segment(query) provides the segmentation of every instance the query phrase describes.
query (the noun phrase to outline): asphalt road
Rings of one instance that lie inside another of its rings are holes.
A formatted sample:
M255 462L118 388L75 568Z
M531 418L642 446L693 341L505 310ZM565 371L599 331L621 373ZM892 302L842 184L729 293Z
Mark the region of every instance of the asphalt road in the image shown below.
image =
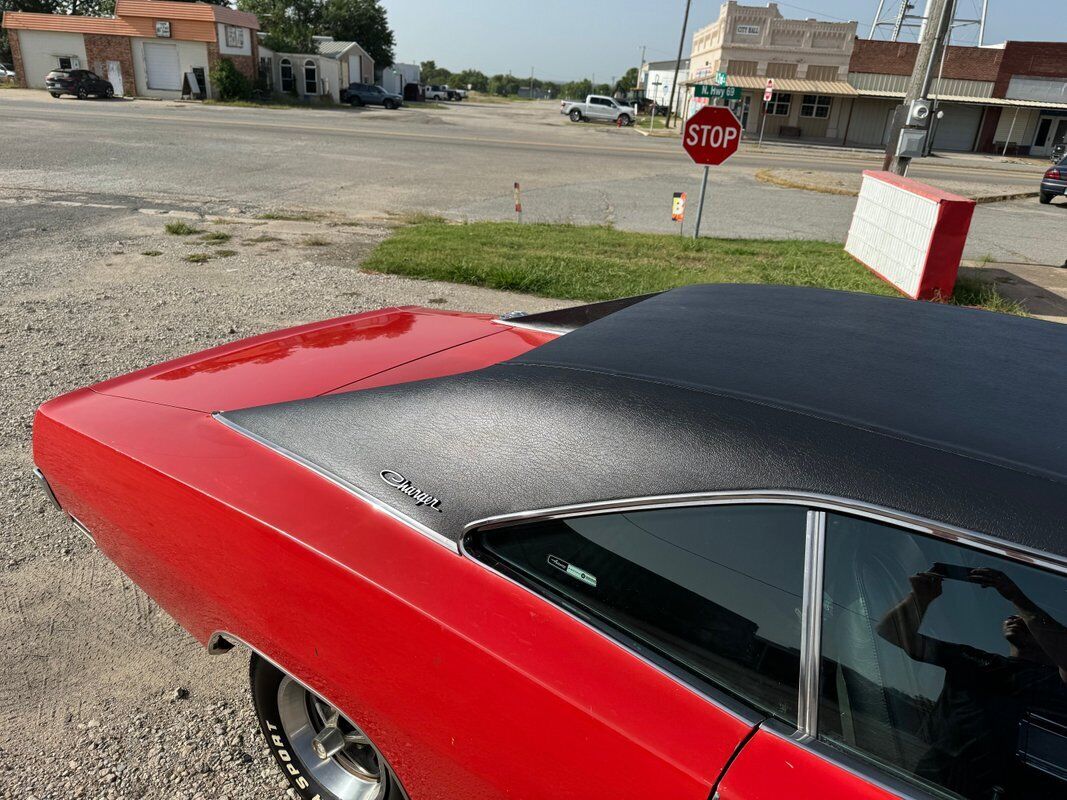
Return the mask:
M621 230L674 231L669 215L671 194L685 190L695 202L700 174L674 140L654 139L602 125L573 125L558 114L554 103L406 108L399 111L332 109L248 109L168 102L55 100L40 92L0 91L0 187L111 193L157 199L277 207L326 208L353 215L425 212L467 219L514 219L512 183L522 183L525 219L614 225ZM769 186L754 180L757 169L805 169L845 173L878 166L878 154L780 147L759 151L748 145L724 166L714 170L703 232L712 236L844 239L854 199ZM1062 264L1065 255L1058 236L1067 209L1041 207L1032 199L980 207L976 215L966 255L972 258ZM912 176L930 182L971 180L985 187L1036 186L1042 167L971 157L929 159L913 169Z

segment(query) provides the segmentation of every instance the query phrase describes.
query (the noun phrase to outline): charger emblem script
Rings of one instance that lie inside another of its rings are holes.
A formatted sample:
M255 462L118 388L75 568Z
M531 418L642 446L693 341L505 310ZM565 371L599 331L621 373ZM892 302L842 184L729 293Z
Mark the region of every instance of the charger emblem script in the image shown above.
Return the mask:
M442 513L441 500L433 495L423 491L415 486L400 473L390 470L380 472L381 479L390 486L413 499L417 506L426 506Z

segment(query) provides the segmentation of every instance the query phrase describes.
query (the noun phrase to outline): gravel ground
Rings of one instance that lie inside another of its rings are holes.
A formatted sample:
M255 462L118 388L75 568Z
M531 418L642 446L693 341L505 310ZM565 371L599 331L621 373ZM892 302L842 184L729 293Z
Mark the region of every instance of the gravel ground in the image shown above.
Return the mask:
M383 306L413 304L482 311L541 310L558 304L517 295L360 272L359 261L390 231L390 221L377 219L262 222L252 207L182 206L129 197L0 190L0 382L0 482L0 637L6 644L0 654L0 798L59 800L70 798L284 798L286 783L260 741L247 690L247 659L239 652L212 658L98 552L44 500L31 475L30 439L33 410L39 403L63 392L172 357L275 328ZM230 241L212 243L163 233L167 221L185 221L206 232L230 234ZM211 256L204 264L183 260L196 252ZM215 214L232 221L215 225L203 215Z

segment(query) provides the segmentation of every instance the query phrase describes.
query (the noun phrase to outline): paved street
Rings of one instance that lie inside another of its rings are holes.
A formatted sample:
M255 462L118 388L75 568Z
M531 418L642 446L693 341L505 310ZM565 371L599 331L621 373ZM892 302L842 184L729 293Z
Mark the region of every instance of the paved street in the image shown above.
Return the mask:
M332 109L248 109L155 101L80 102L73 99L54 100L44 93L9 90L0 93L0 132L4 155L0 163L0 187L112 193L155 199L333 210L352 215L402 214L419 211L469 219L513 219L512 183L521 182L526 219L614 225L621 230L673 231L668 212L672 192L687 191L694 208L700 173L687 159L676 140L645 138L630 130L566 122L552 102L407 108L400 111ZM726 165L713 171L704 232L711 236L844 239L854 198L769 186L755 180L755 171L766 168L853 172L880 164L878 153L774 147L759 151L749 144ZM1067 255L1058 236L1067 206L1040 207L1033 198L979 207L966 253L969 258L1061 265ZM930 183L972 181L984 187L1035 188L1042 166L969 156L925 160L910 175Z

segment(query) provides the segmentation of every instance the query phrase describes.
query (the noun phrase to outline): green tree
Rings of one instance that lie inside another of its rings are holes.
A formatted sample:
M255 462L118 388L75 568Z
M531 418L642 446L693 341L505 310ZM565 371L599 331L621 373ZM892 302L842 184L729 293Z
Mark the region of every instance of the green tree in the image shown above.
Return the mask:
M453 79L453 73L449 70L442 67L438 67L434 60L429 60L420 63L420 81L424 84L438 85L439 84L450 84Z
M378 0L325 0L319 22L319 33L331 36L338 41L355 41L374 59L376 68L390 67L394 62L395 37L388 23L387 13Z
M616 88L624 92L628 92L634 90L637 86L639 75L639 71L637 67L633 67L628 70L616 84Z
M489 77L479 70L471 69L466 69L458 73L454 74L452 79L458 87L465 88L469 86L473 91L484 92L488 92Z
M261 27L266 33L264 44L272 50L283 52L312 53L317 52L317 48L312 38L316 33L322 13L321 3L316 0L238 0L238 9L252 13L258 17Z
M0 0L0 12L9 11L19 11L39 13L57 13L57 0ZM13 59L10 47L7 30L0 27L0 60L4 63L11 63Z

